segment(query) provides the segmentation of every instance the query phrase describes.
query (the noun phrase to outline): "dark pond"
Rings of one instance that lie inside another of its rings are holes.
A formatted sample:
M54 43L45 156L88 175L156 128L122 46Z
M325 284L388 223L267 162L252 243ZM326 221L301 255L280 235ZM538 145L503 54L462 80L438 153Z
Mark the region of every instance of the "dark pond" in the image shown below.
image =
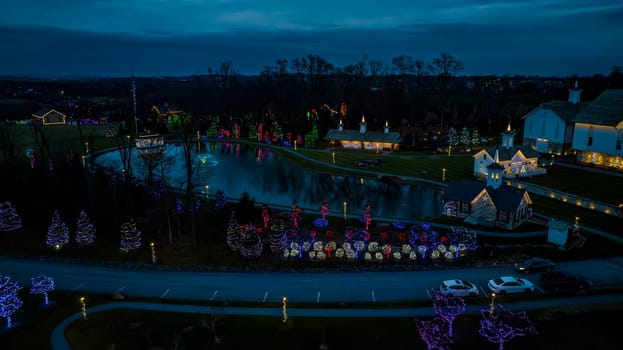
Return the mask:
M347 202L347 214L361 214L367 201L371 202L373 216L413 218L437 217L441 211L441 192L437 189L421 184L403 184L381 181L371 178L329 174L302 168L291 163L279 153L270 149L240 144L214 143L201 149L195 156L195 189L204 196L207 184L211 198L219 188L224 191L228 198L239 198L245 191L259 203L289 207L294 199L308 212L318 211L323 199L327 200L332 214L343 214L344 202ZM180 145L167 145L162 159L155 168L154 174L163 177L170 186L176 188L183 188L185 179L185 165ZM122 167L118 150L99 155L96 159L96 163L109 169L119 171ZM146 179L145 162L132 152L132 168L135 176Z

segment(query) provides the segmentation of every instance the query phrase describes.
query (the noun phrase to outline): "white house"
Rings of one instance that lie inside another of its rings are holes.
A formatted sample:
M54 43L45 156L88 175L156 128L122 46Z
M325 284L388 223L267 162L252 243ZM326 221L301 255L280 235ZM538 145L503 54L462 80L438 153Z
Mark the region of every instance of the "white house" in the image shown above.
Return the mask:
M578 113L582 111L589 103L579 101L582 89L578 89L577 80L574 87L569 90L569 96L568 101L552 101L543 103L523 117L524 121L523 144L528 146L540 153L544 153L560 155L566 155L570 153L574 129L574 119Z
M473 155L474 161L474 176L481 177L486 177L488 173L488 167L490 164L497 163L504 169L503 174L504 177L529 177L531 176L545 174L546 170L538 167L538 154L528 145L515 146L514 141L515 131L511 130L511 126L509 122L507 130L502 133L502 144L482 149Z
M580 112L576 115L573 135L572 148L577 156L577 162L615 168L621 170L623 169L623 90L618 90L606 90Z

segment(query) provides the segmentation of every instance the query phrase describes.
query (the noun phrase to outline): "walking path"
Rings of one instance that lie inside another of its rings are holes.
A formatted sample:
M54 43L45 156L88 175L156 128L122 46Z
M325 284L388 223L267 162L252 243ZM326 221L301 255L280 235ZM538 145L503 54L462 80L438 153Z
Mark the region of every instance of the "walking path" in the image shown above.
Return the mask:
M113 302L92 307L87 310L88 314L106 310L125 309L145 310L161 312L172 312L196 314L243 315L278 317L283 317L283 310L279 307L268 308L262 307L255 308L251 307L203 306L183 304L169 304L134 302ZM315 308L287 308L287 317L362 317L375 318L398 317L433 317L435 313L432 307L389 309ZM605 295L574 297L507 303L506 307L511 310L517 310L524 309L529 310L605 303L623 303L623 294L616 295ZM62 321L52 332L51 343L53 350L73 350L65 337L66 329L73 323L83 318L82 313L77 313ZM481 304L479 305L468 305L465 314L479 315L481 309L488 308L490 304Z

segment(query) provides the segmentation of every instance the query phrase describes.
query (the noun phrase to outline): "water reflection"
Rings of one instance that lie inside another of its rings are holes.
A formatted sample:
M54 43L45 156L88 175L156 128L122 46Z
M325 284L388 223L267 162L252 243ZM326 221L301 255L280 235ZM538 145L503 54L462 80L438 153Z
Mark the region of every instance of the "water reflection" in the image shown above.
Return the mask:
M418 184L401 184L379 181L370 178L329 174L301 168L289 162L279 153L266 148L241 144L219 143L212 143L202 147L195 157L195 183L197 191L203 192L208 185L212 194L221 189L231 198L238 198L246 191L258 202L276 205L289 206L295 198L301 207L310 212L318 212L323 198L328 201L332 214L342 214L344 200L348 203L348 214L362 214L364 204L371 200L373 215L380 216L413 218L436 217L441 211L441 194L439 190ZM171 187L181 189L185 180L185 165L181 145L167 145L162 160L153 173L164 178ZM119 152L111 151L97 157L96 163L107 168L120 170L121 166ZM132 167L135 175L142 179L146 177L145 163L133 153Z

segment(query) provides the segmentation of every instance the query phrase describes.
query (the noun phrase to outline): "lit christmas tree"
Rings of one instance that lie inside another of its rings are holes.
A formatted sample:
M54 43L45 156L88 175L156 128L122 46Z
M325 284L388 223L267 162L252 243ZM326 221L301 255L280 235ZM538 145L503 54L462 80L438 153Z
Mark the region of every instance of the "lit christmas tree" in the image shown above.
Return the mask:
M0 203L0 231L8 231L15 230L21 228L22 224L21 218L18 215L16 210L11 203L8 201L4 203Z
M479 133L477 129L472 130L471 143L472 146L476 146L480 144L480 138Z
M461 132L460 139L460 143L465 146L471 145L470 144L471 142L470 133L467 127L464 126Z
M233 210L230 217L227 229L227 234L226 241L229 248L234 251L238 251L240 249L241 239L241 228L237 221L236 212Z
M32 286L29 293L36 294L44 294L45 305L48 305L49 301L48 297L48 293L54 290L55 286L54 279L51 277L40 275L41 276L32 277L31 282Z
M3 317L7 319L7 328L10 328L12 325L12 314L16 311L22 306L23 302L18 296L18 292L23 288L17 282L11 281L10 277L0 275L0 317Z
M452 127L450 127L448 131L448 137L447 135L448 141L447 139L448 145L453 147L458 145L459 143L459 139L457 131Z
M488 309L481 309L481 316L479 333L491 342L498 344L498 349L503 350L505 343L516 337L525 336L529 333L536 334L536 330L528 318L525 310L516 313L505 309L502 305L497 305Z
M216 115L218 116L212 117L211 118L210 125L207 133L210 138L214 138L217 137L220 123L220 116Z
M133 219L128 222L122 223L120 228L121 234L121 242L120 246L122 251L127 252L139 248L141 245L141 231L138 229Z
M96 235L96 231L94 226L91 222L85 210L81 211L77 220L76 236L75 239L78 244L79 245L84 247L93 244L95 241Z
M69 231L67 226L65 222L63 222L57 210L53 214L51 222L47 232L47 238L46 242L48 246L58 249L69 243Z

